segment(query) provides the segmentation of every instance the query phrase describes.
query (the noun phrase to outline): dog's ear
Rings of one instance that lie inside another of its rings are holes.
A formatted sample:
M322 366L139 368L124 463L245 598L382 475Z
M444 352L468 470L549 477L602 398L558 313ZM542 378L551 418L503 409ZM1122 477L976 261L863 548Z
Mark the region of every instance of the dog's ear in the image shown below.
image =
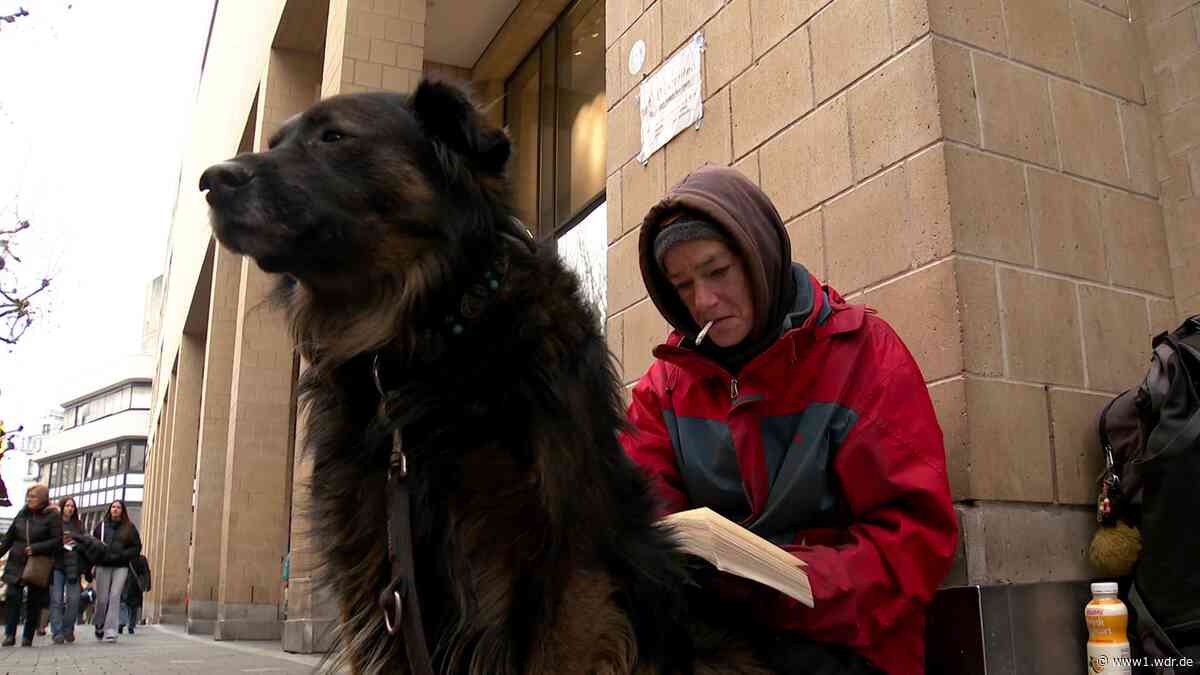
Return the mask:
M501 173L510 155L510 141L504 130L488 126L463 89L448 82L426 79L421 81L413 95L412 103L415 114L427 133L453 150L467 157L479 168L490 173Z

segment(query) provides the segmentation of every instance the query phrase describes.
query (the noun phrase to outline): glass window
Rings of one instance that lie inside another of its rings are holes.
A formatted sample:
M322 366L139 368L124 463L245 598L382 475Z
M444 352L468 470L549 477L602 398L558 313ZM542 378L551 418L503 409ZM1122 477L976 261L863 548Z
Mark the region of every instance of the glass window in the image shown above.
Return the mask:
M136 409L149 409L151 396L151 384L138 384L132 385L131 408Z
M76 424L76 420L77 406L71 406L64 409L63 430L73 428Z
M558 36L558 72L556 80L557 115L556 178L556 200L559 224L577 214L605 189L606 157L605 56L604 43L604 2L600 0L582 0L572 6L560 21Z
M127 389L123 388L107 393L104 397L104 415L109 415L117 413L124 409L120 403L124 397L127 401L128 395Z
M126 472L129 452L128 449L128 444L122 443L118 451L116 466L116 474L122 474Z
M518 216L533 230L537 231L538 201L539 119L540 57L536 49L518 68L509 82L505 114L513 149L509 170L514 179L515 204Z
M601 329L604 329L606 317L607 261L607 205L603 202L595 208L580 222L564 233L557 241L557 250L560 257L579 277L584 295L597 311Z
M129 468L130 472L144 472L145 466L145 459L146 447L145 443L133 442L130 447L130 459Z
M53 487L57 485L57 479L59 466L57 462L51 464L49 473L48 482L48 487Z
M541 239L553 237L579 219L604 192L606 165L606 115L605 92L604 9L602 0L579 0L568 7L507 82L506 123L514 142L514 159L510 165L519 215Z

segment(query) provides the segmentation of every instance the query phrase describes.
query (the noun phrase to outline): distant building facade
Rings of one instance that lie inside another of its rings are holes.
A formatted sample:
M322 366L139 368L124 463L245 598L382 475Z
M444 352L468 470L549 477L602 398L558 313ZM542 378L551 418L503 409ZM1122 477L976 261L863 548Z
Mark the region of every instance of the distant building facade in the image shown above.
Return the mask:
M43 438L37 458L39 482L49 485L52 500L74 495L84 524L89 528L99 520L110 503L117 498L124 501L135 524L139 524L142 503L153 362L149 355L139 355L115 363L76 396L64 402L61 432Z
M0 534L6 531L16 514L24 504L24 495L29 486L39 479L39 467L35 457L41 451L45 438L56 433L61 429L62 415L61 410L55 409L46 413L37 423L18 432L10 430L3 442L10 447L0 464L0 474L3 478L12 506L0 507Z

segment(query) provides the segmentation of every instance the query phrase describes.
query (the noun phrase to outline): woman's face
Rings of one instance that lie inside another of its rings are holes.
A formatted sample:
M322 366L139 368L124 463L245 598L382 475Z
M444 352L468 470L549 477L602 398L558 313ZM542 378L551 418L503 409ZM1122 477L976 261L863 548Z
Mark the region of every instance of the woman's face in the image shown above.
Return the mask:
M76 506L74 500L68 500L63 507L63 513L64 519L69 519L73 518L76 512Z
M34 491L32 490L26 493L26 505L31 510L40 510L44 505L43 498Z
M708 335L719 347L730 347L738 344L749 335L755 324L755 312L748 275L744 264L740 257L723 242L708 240L697 240L680 243L668 250L663 260L666 276L697 325L702 328L711 320L713 325Z
M115 502L110 505L110 515L111 519L116 520L122 519L123 511L123 507L119 502Z

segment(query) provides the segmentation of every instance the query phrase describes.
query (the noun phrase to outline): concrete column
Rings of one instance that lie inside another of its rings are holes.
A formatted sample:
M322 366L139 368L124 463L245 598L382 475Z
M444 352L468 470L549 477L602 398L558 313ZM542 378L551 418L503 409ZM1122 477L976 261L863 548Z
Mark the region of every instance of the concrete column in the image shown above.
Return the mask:
M293 495L291 519L290 558L290 570L287 591L287 619L284 625L283 647L286 651L300 653L324 652L329 650L332 627L338 616L335 602L315 587L313 579L316 561L310 537L311 523L306 516L309 503L309 485L312 475L312 458L306 453L304 436L305 418L301 416L297 419L295 460L292 487Z
M912 0L805 3L712 3L701 12L688 3L606 0L607 63L627 64L635 44L647 47L641 72L607 69L608 336L627 384L641 377L666 329L641 283L637 262L638 225L650 206L687 173L706 162L731 166L755 180L775 203L791 238L793 257L852 302L871 305L894 327L921 367L945 434L951 490L959 508L964 546L949 583L1072 581L1090 576L1082 552L1094 527L1095 478L1102 464L1093 422L1104 400L1141 378L1152 333L1169 323L1176 298L1198 290L1179 281L1198 276L1169 255L1162 200L1173 207L1177 222L1195 222L1184 158L1197 137L1196 106L1177 96L1176 75L1200 47L1194 37L1200 2L1181 2L1132 12L1130 3L948 3ZM641 163L637 86L699 29L705 31L703 125L682 132ZM1162 83L1160 121L1144 82ZM1181 234L1175 250L1196 245Z
M220 555L223 518L226 453L230 408L230 391L237 324L242 258L217 244L215 252L206 342L195 480L196 484L195 505L191 529L192 541L189 551L188 607L187 628L189 633L212 634L217 614L217 594L220 577Z
M234 351L222 521L217 617L214 634L217 640L280 638L281 566L287 550L289 471L293 377L293 351L283 318L264 301L275 280L257 268L253 262L243 258Z
M193 488L196 464L203 376L205 337L185 333L181 339L174 400L170 457L163 483L165 488L160 506L163 549L154 587L158 590L158 612L160 622L183 624L186 620L186 594L188 582L189 543L192 525Z
M1200 0L1169 3L1134 2L1133 18L1146 52L1141 62L1142 76L1150 109L1152 127L1162 132L1155 135L1153 147L1175 296L1174 306L1164 303L1152 304L1152 324L1157 331L1174 328L1186 317L1200 312L1200 274L1194 261L1200 256L1200 126L1194 123L1200 116L1200 79L1197 74L1200 63L1200 29L1193 30L1190 20L1200 24Z
M174 431L175 405L177 386L177 374L173 369L167 389L164 410L165 420L162 434L158 439L153 458L151 482L152 493L154 497L154 508L151 514L149 532L143 539L143 546L153 574L158 575L164 567L164 551L163 528L166 501L165 486L165 477L169 471L171 444ZM153 584L149 597L145 599L148 620L156 623L160 621L162 589L161 584Z
M412 91L422 76L425 36L426 0L330 0L320 93L322 98L341 93L383 90L405 92Z
M376 90L411 91L419 81L422 71L425 31L425 3L421 0L389 0L373 3L368 0L330 0L320 89L322 98L342 93ZM304 423L300 421L297 429L296 462L292 486L293 494L290 573L287 592L287 621L284 627L283 641L285 650L302 653L322 652L328 649L329 630L337 615L336 603L314 586L313 571L316 564L308 537L309 527L304 515L307 507L308 483L311 476L311 462L304 458L302 432ZM274 97L268 87L267 129L285 119L277 110L290 114L289 101Z
M166 437L166 407L164 403L162 414L158 417L154 436L148 441L144 478L143 513L140 534L143 540L143 553L147 558L155 573L152 542L154 513L158 503L158 496L153 490L157 458L160 453L160 447ZM153 591L144 597L143 615L152 623L156 614L156 605L153 600Z

